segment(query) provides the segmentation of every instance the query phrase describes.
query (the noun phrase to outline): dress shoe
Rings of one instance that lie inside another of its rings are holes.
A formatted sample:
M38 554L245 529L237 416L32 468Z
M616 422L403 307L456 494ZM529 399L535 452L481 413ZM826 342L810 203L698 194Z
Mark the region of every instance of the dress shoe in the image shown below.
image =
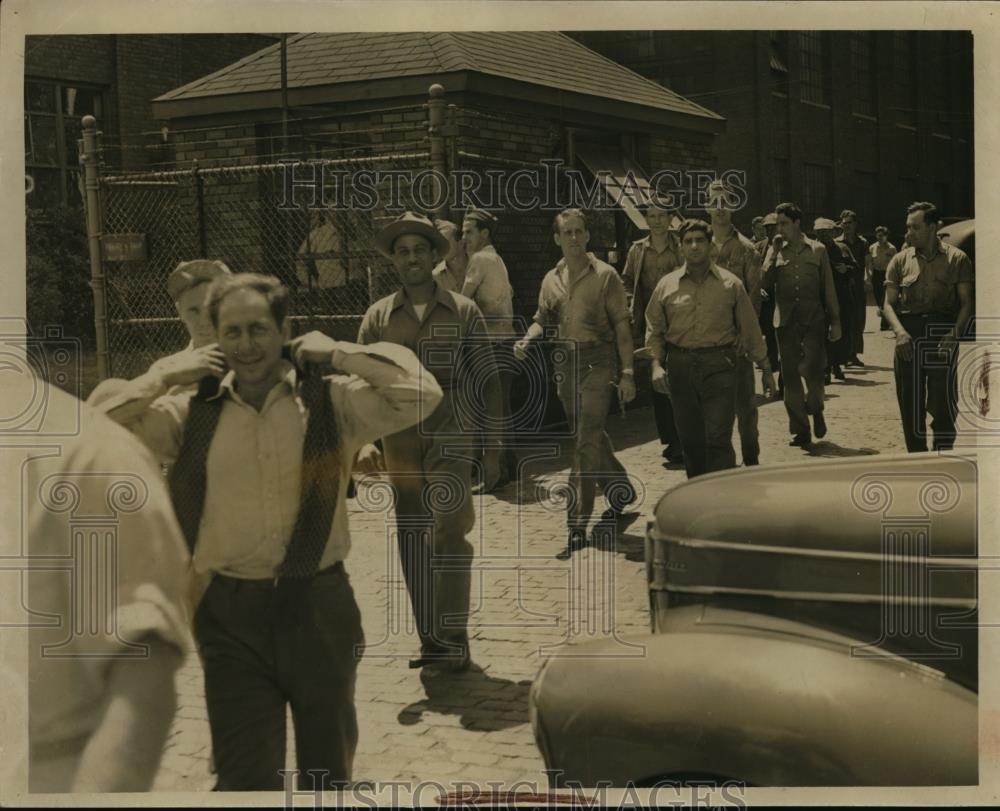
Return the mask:
M415 669L430 666L440 666L453 672L463 672L471 666L471 656L468 641L464 642L457 642L445 646L434 643L425 643L421 645L421 651L419 657L409 660L409 669Z
M832 368L833 377L840 381L845 381L846 379L845 375L841 366L839 365L834 365Z
M572 553L585 547L586 543L586 534L584 529L575 529L570 531L568 539L567 546L554 556L559 560L567 560L571 557Z
M825 436L827 432L827 426L822 412L813 415L813 421L814 433L817 438L821 438Z
M831 373L830 369L827 369L824 375L824 385L830 385L831 381Z
M808 447L811 441L811 435L808 433L801 433L793 436L792 440L789 442L789 446L798 447Z
M683 462L683 453L681 449L674 445L668 445L663 448L662 454L663 458L669 463L676 464Z
M759 457L751 457L743 459L743 463L745 467L755 466L759 465Z

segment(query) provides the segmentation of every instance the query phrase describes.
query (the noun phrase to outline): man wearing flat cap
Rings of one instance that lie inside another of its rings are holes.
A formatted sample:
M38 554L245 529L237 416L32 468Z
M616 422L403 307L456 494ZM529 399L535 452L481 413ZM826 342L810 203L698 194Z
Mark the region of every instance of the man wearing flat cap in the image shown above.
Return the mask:
M679 243L671 227L675 218L674 211L660 205L654 196L643 212L649 232L647 236L634 242L629 249L621 278L629 296L634 345L641 348L645 341L645 310L653 291L661 278L681 264ZM678 464L684 461L669 394L653 388L651 396L657 432L662 446L662 455L667 463Z
M468 256L468 263L460 293L475 302L482 312L492 344L501 386L500 412L490 415L493 420L503 425L500 453L501 463L500 478L494 482L480 481L482 492L489 492L515 478L517 474L517 463L513 448L513 435L510 424L510 393L517 370L512 351L515 334L513 323L512 289L506 265L495 249L493 241L498 220L495 215L485 210L473 208L467 211L462 221L462 237Z
M470 406L480 401L473 387L485 389L486 408L495 407L501 392L483 315L473 301L438 284L432 273L437 262L449 253L449 242L426 216L407 211L377 234L375 242L380 253L391 261L400 278L400 289L370 306L360 326L358 344L398 343L414 351L445 393L443 401L417 425L383 438L384 464L397 494L396 513L400 559L421 643L420 656L410 662L411 668L439 664L462 671L471 664L467 628L470 600L472 547L466 538L474 523L469 460L476 428L482 427L482 415ZM378 455L371 446L361 451L362 459ZM483 464L498 464L495 455ZM495 440L492 425L486 438Z

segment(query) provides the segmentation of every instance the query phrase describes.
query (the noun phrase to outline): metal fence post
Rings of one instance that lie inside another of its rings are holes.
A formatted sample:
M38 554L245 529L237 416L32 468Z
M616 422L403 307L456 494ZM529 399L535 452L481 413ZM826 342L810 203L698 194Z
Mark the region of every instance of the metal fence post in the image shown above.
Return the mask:
M207 239L205 217L203 179L199 172L198 160L194 158L192 173L195 185L197 225L198 231L198 257L207 258Z
M108 333L107 304L101 241L102 233L102 213L100 209L100 194L99 159L97 144L97 122L95 116L87 115L82 119L83 135L83 150L80 158L84 168L87 230L89 255L91 270L91 285L93 293L98 375L102 381L111 375Z
M433 210L436 216L446 218L449 212L448 199L447 168L446 151L444 134L445 116L445 91L442 85L435 83L429 87L428 118L428 125L429 147L431 168L436 174L435 183L441 182L440 178L444 178L444 188L435 190L436 194L435 199L443 202Z

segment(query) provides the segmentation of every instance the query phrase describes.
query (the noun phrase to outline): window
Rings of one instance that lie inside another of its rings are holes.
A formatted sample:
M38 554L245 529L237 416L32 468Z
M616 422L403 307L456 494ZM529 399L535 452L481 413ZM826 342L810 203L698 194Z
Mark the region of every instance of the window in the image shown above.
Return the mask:
M825 105L830 105L831 88L829 36L827 32L815 31L798 31L800 58L800 100Z
M939 213L943 216L951 215L950 185L947 181L938 181L933 184L933 197L931 201L937 206Z
M76 189L79 176L79 162L78 141L82 136L82 117L89 114L102 117L102 92L98 88L29 79L25 83L24 125L26 173L30 176L33 189L26 199L32 207L45 207L79 201Z
M770 31L770 70L772 82L772 92L788 96L788 31Z
M807 163L804 167L803 181L803 199L802 206L804 222L810 222L817 217L835 217L840 212L833 212L831 201L831 168L827 166Z
M843 207L857 210L859 221L859 232L868 233L878 224L874 221L880 218L878 214L878 176L875 172L860 171L856 172L855 186L853 190L853 200L849 200Z
M900 203L896 210L904 212L909 205L918 201L918 184L916 178L912 177L900 177L897 184L897 192Z
M916 127L916 110L917 106L914 61L913 32L895 32L893 50L894 76L892 105L896 111L896 124L909 127Z
M876 116L876 88L874 64L874 32L855 31L850 33L850 57L853 94L852 103L852 112L872 117Z
M774 159L772 167L772 193L775 206L782 202L789 201L790 192L789 183L789 164L787 159Z

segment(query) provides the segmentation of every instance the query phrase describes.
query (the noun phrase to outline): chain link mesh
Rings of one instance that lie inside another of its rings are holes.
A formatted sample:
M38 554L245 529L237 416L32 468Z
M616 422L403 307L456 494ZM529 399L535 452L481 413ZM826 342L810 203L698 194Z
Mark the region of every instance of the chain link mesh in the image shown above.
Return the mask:
M411 178L429 166L429 154L413 150L382 156L312 162L299 175L295 198L286 201L289 166L276 163L102 177L101 194L104 234L145 234L146 258L141 261L105 261L112 375L129 379L143 372L154 360L183 348L188 338L166 289L167 277L179 262L201 257L222 260L235 272L253 271L274 275L291 289L291 314L296 330L320 329L336 339L355 339L361 318L369 305L398 287L396 275L374 248L375 233L404 208L420 208L411 188ZM354 172L375 173L374 195L369 187L364 198L376 205L356 206ZM301 174L311 177L326 171L323 197L302 188ZM381 173L396 179L378 182Z

